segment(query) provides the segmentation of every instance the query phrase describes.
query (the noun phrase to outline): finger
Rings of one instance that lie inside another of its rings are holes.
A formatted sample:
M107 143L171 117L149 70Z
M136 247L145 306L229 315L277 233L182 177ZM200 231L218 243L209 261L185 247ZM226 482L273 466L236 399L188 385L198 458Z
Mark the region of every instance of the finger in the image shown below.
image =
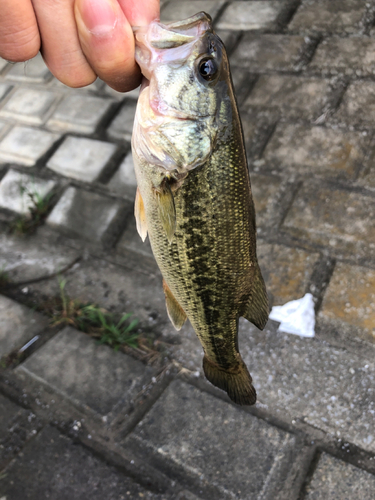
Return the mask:
M147 25L152 21L160 19L160 0L118 0L121 7L127 19L132 27L139 26L143 26Z
M131 26L143 26L148 24L152 21L160 18L160 0L118 0L121 7L123 11Z
M52 1L40 0L33 0L34 6L42 41L42 54L46 63L53 75L66 85L73 87L81 87L92 83L97 77L95 73L87 61L82 51L78 36L76 24L74 16L74 0L56 0Z
M0 56L7 60L15 62L24 61L32 58L38 53L40 46L40 40L38 28L32 4L30 0L2 0L1 4L0 27Z
M140 71L134 59L134 38L132 30L117 0L75 0L75 15L79 38L83 52L96 74L110 86L119 91L129 91L140 84Z

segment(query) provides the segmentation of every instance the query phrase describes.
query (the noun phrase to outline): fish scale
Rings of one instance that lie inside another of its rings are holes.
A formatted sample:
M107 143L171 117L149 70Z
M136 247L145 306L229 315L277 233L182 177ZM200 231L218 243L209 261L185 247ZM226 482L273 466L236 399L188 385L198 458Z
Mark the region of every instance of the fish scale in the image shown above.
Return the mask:
M191 46L191 56L186 63L186 72L180 60L178 79L174 74L172 47L176 29L169 25L162 25L162 35L171 38L156 45L164 47L167 64L152 75L152 67L147 67L147 74L151 76L150 85L155 89L159 87L158 95L168 95L168 102L162 105L163 113L158 114L151 110L149 116L153 118L152 139L147 134L147 99L140 99L135 122L132 146L139 192L136 203L137 225L143 238L148 231L153 252L164 279L167 309L173 324L179 329L188 317L204 349L203 367L206 377L216 386L226 391L231 399L238 404L253 404L257 398L251 377L239 353L238 342L238 319L242 315L262 329L268 317L268 300L256 256L255 216L241 125L233 90L227 58L221 41L213 32L208 16L202 13L197 15L197 40ZM210 86L204 86L198 76L191 80L191 67L195 69L206 52L220 61L220 78ZM167 121L174 126L173 147L168 146L168 166L162 162L166 141L163 131L164 112ZM146 58L139 50L150 50L146 32L138 35L138 60L141 66ZM188 117L179 116L171 122L171 116L187 110L186 94L196 96ZM193 116L199 101L210 114ZM192 157L192 165L180 165L181 157ZM168 81L173 82L175 97L167 92ZM212 141L208 158L205 149L208 137ZM171 168L173 164L173 148L177 148L175 169ZM202 131L206 138L202 143L199 131L192 135L191 130ZM191 35L192 18L186 21ZM157 60L163 61L161 48ZM167 114L172 101L175 107ZM183 22L178 26L183 35ZM208 51L215 47L215 55ZM164 77L158 82L158 74ZM201 28L205 22L206 32ZM175 81L180 81L180 90ZM181 39L177 49L181 50ZM172 74L168 78L168 67Z

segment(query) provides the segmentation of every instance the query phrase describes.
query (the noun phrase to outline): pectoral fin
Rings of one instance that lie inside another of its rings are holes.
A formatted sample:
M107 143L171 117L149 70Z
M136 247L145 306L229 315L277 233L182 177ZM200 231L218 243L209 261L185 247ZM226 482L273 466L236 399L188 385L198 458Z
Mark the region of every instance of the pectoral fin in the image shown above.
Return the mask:
M258 267L254 277L253 288L251 296L245 308L241 315L246 319L252 323L261 330L263 330L267 322L269 314L269 305L268 298L263 278L260 271L259 267Z
M160 219L162 226L166 233L169 243L172 242L176 227L176 216L174 200L173 195L171 189L167 180L165 180L160 187L160 189L155 190L155 194L157 198L158 204L158 211Z
M180 330L188 317L182 308L173 295L171 291L165 281L163 279L163 287L165 295L166 301L166 306L169 317L172 323L176 330Z
M135 202L134 212L136 220L136 224L137 230L142 240L145 241L148 232L147 227L145 211L143 200L138 187L137 187Z

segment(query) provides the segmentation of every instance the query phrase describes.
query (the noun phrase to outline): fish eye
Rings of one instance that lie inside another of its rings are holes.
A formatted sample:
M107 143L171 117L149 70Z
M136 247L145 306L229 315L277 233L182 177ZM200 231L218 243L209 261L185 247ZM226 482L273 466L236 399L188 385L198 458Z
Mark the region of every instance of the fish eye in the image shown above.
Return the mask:
M213 80L216 75L218 71L218 67L216 61L210 58L205 58L200 61L198 66L198 70L200 74L206 81L209 81Z

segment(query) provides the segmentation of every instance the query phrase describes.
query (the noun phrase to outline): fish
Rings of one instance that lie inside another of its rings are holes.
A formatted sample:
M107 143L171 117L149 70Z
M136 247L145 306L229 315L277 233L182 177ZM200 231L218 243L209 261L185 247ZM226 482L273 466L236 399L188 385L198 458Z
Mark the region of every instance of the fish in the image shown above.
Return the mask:
M164 24L156 20L145 27L135 28L135 58L143 75L135 116L132 139L132 150L137 186L135 210L137 230L143 241L149 237L153 253L163 277L163 287L169 319L178 331L188 318L204 348L203 370L206 377L213 385L225 391L233 402L240 405L254 405L257 397L250 373L239 352L238 335L238 317L243 317L262 330L268 319L269 307L265 284L257 261L255 213L241 123L233 88L229 64L224 44L213 29L211 17L203 11L185 20Z

